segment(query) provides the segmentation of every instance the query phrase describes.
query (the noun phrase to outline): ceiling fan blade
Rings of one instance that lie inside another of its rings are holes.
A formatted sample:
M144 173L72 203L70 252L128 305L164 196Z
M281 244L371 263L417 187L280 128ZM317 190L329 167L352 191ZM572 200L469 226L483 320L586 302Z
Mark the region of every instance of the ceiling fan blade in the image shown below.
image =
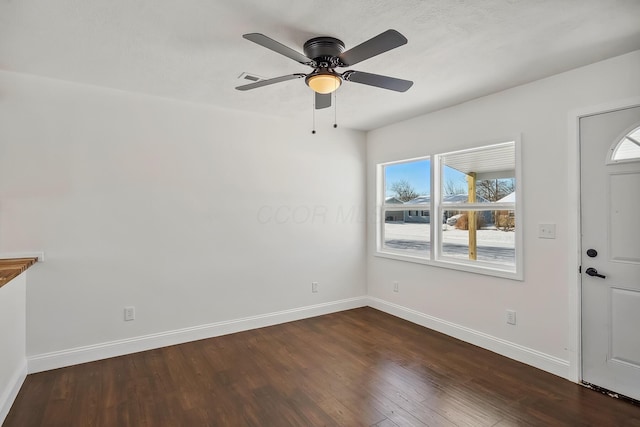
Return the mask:
M368 85L400 92L405 92L413 85L412 81L395 78L381 75L351 70L343 73L343 78L348 81Z
M315 109L322 109L327 108L331 106L331 93L327 94L321 94L316 92L315 95Z
M237 90L244 91L253 89L273 84L286 81L295 79L305 77L305 74L299 73L287 75L270 79L263 80L248 84L236 87Z
M407 43L407 39L397 31L392 29L390 29L342 53L340 56L341 61L347 66L355 65L360 62L385 52L403 45Z
M311 64L311 60L304 55L272 39L260 33L250 33L242 35L244 38L264 47L281 54L300 63L307 65Z

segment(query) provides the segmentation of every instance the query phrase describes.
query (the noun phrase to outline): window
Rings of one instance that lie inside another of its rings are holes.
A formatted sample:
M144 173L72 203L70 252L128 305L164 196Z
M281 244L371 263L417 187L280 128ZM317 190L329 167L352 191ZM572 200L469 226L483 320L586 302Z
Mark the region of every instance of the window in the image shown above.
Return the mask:
M379 190L381 220L378 242L378 255L392 258L517 279L522 279L521 262L521 232L518 219L517 197L519 185L516 142L512 141L448 153L433 153L430 157L379 165L382 186Z
M626 135L618 142L616 144L612 151L611 161L615 162L640 160L640 126Z
M431 173L431 163L429 158L422 158L416 160L387 164L383 167L384 202L382 206L382 217L384 221L381 230L381 247L385 252L420 258L428 257L430 253L430 238L429 215L430 204L429 200Z

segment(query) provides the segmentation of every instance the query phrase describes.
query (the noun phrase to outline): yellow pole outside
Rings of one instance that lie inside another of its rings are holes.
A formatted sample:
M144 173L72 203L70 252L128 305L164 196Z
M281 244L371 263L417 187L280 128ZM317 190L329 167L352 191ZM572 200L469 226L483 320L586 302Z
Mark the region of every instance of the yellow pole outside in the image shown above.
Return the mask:
M477 213L476 211L468 211L467 215L468 217L468 245L469 259L473 260L477 260L477 238L476 240L477 223L476 219ZM476 203L476 172L471 172L467 175L468 191L468 203Z

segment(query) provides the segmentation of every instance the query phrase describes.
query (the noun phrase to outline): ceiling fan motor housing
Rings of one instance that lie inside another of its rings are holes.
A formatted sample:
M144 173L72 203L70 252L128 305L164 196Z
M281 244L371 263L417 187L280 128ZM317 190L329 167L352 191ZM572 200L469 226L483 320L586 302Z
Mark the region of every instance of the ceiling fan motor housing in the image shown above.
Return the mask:
M344 51L345 47L344 43L340 40L332 37L328 37L318 37L310 39L304 44L303 49L304 54L315 62L317 68L334 68L341 65L339 58L339 55Z

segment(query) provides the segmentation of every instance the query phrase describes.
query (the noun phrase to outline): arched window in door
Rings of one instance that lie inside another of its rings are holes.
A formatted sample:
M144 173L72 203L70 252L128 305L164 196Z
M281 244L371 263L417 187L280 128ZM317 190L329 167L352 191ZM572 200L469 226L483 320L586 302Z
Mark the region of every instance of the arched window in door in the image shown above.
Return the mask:
M640 126L625 135L621 140L619 140L611 150L611 162L622 162L627 161L640 160Z

